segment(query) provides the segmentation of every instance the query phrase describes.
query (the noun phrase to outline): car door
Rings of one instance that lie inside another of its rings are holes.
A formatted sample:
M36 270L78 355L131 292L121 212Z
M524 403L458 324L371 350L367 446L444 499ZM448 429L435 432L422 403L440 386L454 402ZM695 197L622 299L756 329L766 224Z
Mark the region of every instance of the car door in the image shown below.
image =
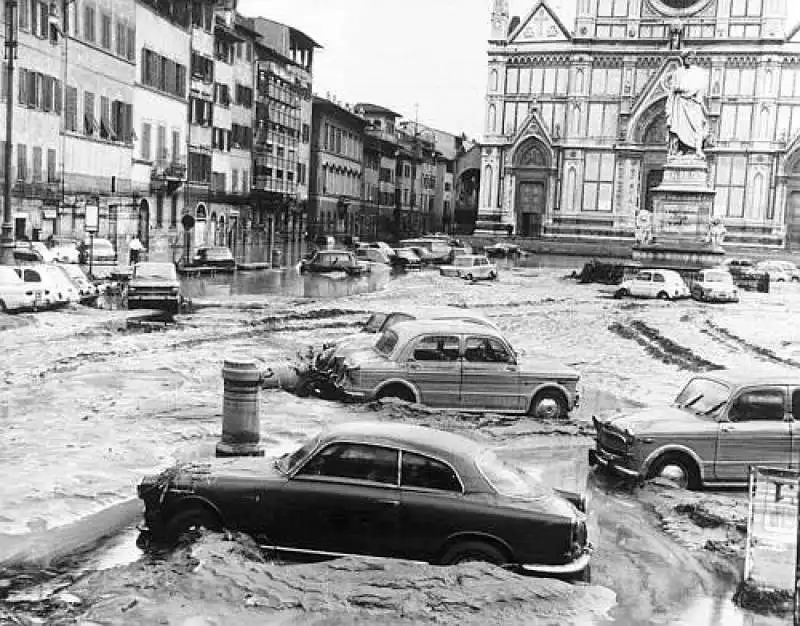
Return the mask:
M436 407L457 408L460 403L462 364L460 357L460 339L459 335L429 334L416 339L405 364L406 376L419 390L422 403Z
M779 386L762 386L741 390L732 401L727 413L719 422L715 463L715 477L721 481L746 481L750 465L760 465L787 469L791 465L792 447L792 422L787 416L786 388Z
M468 529L462 515L465 507L462 484L455 470L447 463L429 456L411 452L401 451L401 498L400 525L402 529L403 541L399 556L407 559L429 561L437 556L448 537L457 532Z
M516 361L510 349L496 337L481 335L474 335L465 337L465 347L462 361L461 388L461 408L473 409L517 411L525 409L525 399L522 393L521 379Z
M295 473L281 490L274 508L274 524L268 533L275 546L300 550L369 555L390 555L397 549L400 496L398 484L399 465L399 451L388 447L338 441L322 448Z
M652 285L652 274L648 271L644 271L638 273L631 282L631 295L639 297L649 297Z
M35 300L34 305L36 306L40 306L44 304L44 294L46 287L44 279L40 272L34 269L22 268L21 270L17 270L24 282L29 283L33 290Z

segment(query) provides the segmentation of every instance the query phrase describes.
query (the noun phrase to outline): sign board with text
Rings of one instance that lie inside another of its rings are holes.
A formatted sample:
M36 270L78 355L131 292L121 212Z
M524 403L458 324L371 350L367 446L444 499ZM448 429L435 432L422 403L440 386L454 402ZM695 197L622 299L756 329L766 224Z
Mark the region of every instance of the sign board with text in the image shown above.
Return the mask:
M93 234L97 233L99 226L99 209L97 205L93 204L87 204L85 208L85 225L84 227L86 231Z

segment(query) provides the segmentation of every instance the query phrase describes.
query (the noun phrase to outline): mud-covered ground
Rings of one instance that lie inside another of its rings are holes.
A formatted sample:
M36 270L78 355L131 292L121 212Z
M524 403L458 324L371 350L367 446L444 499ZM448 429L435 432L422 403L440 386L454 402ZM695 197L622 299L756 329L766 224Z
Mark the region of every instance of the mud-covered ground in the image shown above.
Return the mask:
M263 294L229 290L223 283L193 297L197 310L168 325L130 321L128 311L85 309L0 317L0 343L7 358L0 362L0 417L3 427L0 457L0 561L22 567L0 576L0 622L87 618L83 623L246 623L265 619L302 624L329 617L329 623L416 622L514 623L729 624L773 623L772 619L740 613L729 601L740 571L744 494L692 494L657 485L633 492L610 479L590 477L586 462L592 414L669 401L690 373L720 367L792 367L800 363L800 339L794 320L800 304L800 287L779 284L768 294L745 293L739 305L616 301L607 287L575 284L564 269L507 268L496 283L471 283L439 277L436 272L319 283ZM210 456L221 431L222 359L229 353L248 353L271 365L289 362L298 349L356 331L371 310L419 310L435 303L479 308L505 332L522 356L554 355L582 372L583 404L568 423L547 424L496 415L476 417L390 403L343 405L269 390L262 396L262 435L268 454L283 452L324 425L351 419L400 419L463 432L496 447L500 453L557 487L588 489L592 538L595 547L592 587L573 587L532 579L509 582L500 571L448 570L393 563L381 565L381 576L366 574L363 562L292 565L257 562L243 544L212 538L163 562L137 559L130 528L140 515L134 487L142 475L179 461ZM65 568L57 560L107 531L113 539ZM326 586L323 595L299 593L317 584ZM122 565L84 578L83 574L122 561ZM178 600L166 602L166 591L176 591Z

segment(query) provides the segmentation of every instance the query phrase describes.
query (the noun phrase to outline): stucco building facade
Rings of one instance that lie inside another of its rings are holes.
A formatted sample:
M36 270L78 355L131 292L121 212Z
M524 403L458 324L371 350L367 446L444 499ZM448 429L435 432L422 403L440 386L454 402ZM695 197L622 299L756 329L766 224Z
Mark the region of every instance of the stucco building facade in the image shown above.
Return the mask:
M763 248L800 247L800 47L796 44L797 30L787 27L787 0L577 0L574 19L568 26L546 0L537 1L522 19L509 16L507 0L494 0L487 77L485 137L482 153L478 232L501 234L510 230L520 236L632 241L637 212L651 207L651 190L660 184L667 152L664 108L672 74L679 65L681 50L693 49L708 77L708 109L713 137L706 150L709 160L709 184L715 188L713 215L725 221L728 243Z

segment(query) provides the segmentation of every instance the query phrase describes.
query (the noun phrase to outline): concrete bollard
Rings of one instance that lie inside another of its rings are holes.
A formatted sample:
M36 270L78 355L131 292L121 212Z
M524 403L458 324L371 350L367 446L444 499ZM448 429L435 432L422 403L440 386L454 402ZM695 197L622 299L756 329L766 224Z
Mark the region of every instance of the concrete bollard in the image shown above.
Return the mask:
M264 449L259 445L260 437L260 389L262 381L262 372L255 360L244 356L234 356L226 359L222 369L224 384L222 439L216 446L216 457L251 456L264 456Z

